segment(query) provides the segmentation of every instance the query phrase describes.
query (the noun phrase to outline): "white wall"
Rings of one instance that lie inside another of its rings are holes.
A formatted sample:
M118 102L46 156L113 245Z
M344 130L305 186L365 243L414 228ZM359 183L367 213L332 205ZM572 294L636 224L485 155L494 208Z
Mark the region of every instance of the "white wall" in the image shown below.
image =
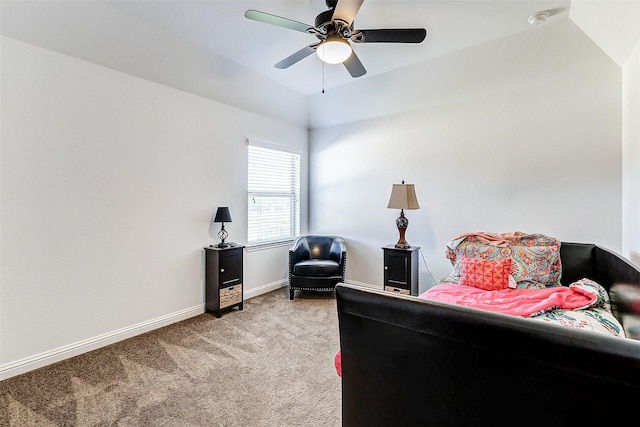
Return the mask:
M623 68L623 134L622 138L623 164L622 174L623 179L623 254L640 266L640 140L640 40Z
M471 231L517 231L545 233L565 241L594 242L621 251L621 70L570 22L543 31L488 43L471 57L462 53L414 68L415 76L405 70L405 78L416 82L411 92L396 91L391 108L412 107L392 115L315 130L311 133L310 224L311 231L344 235L349 246L347 280L382 285L382 247L398 240L394 221L399 212L386 208L392 183L415 183L421 209L404 212L410 221L406 236L411 245L421 246L426 262L436 281L450 272L450 265L444 257L445 243L456 234ZM361 87L358 95L351 92L350 106L360 106L361 115L380 113L386 107L368 91ZM507 45L518 45L530 55L537 54L538 61L501 57L499 52L512 52ZM424 290L433 284L423 263L420 276L420 289ZM471 76L468 80L458 78L463 69ZM425 99L425 106L417 105L418 95ZM378 79L378 86L386 87L390 82ZM452 70L450 79L438 70ZM428 78L438 74L437 85Z
M640 5L640 1L613 1L571 0L570 18L622 69L622 109L623 113L622 134L622 186L623 190L622 209L622 255L640 265L640 182Z
M4 37L2 41L1 222L0 379L203 311L202 247L218 241L209 234L209 221L217 206L229 206L235 222L226 225L232 242L246 243L246 137L258 138L299 149L307 166L307 129L255 114ZM245 296L282 284L287 268L286 247L245 254Z

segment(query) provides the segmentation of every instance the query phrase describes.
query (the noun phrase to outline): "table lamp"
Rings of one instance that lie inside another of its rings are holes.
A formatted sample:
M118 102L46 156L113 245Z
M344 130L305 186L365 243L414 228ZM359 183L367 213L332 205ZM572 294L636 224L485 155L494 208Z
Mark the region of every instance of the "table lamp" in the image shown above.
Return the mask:
M414 185L412 184L405 184L403 179L402 184L393 184L392 190L389 202L387 208L401 209L400 216L396 219L396 223L399 233L399 239L395 246L397 248L409 248L410 246L405 239L405 232L409 222L407 218L404 215L404 209L419 209L419 205L416 197Z
M222 241L216 247L221 248L229 247L229 244L225 243L226 238L228 237L228 233L225 229L224 224L226 222L232 222L232 220L229 209L228 207L218 207L215 215L214 222L221 222L221 228L217 235Z

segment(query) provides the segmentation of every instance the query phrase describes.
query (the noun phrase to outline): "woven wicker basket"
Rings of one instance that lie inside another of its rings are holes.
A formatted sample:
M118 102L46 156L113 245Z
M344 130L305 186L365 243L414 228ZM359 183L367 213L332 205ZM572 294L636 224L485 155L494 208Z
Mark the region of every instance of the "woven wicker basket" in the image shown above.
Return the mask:
M221 309L242 302L242 284L236 285L220 289L219 293L220 297L220 303L219 305Z

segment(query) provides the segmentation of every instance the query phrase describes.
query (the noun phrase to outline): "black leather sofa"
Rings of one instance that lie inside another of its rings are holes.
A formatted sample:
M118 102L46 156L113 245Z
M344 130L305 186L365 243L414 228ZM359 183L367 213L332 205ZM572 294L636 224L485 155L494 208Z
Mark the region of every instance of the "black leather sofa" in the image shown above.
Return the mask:
M375 426L595 426L637 424L640 420L640 341L612 336L476 309L375 290L365 287L340 283L336 288L342 371L342 425L350 427ZM610 289L615 283L626 283L640 289L640 269L626 259L598 245L562 242L560 247L563 285L587 277Z

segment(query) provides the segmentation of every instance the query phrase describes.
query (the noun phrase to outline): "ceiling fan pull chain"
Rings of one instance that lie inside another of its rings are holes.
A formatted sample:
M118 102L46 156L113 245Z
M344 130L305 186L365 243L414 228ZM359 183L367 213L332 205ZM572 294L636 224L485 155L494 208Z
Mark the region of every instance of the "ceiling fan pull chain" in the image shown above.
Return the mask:
M325 64L324 60L321 60L322 66L322 82L321 87L322 85L322 92L320 93L324 94L325 92Z

